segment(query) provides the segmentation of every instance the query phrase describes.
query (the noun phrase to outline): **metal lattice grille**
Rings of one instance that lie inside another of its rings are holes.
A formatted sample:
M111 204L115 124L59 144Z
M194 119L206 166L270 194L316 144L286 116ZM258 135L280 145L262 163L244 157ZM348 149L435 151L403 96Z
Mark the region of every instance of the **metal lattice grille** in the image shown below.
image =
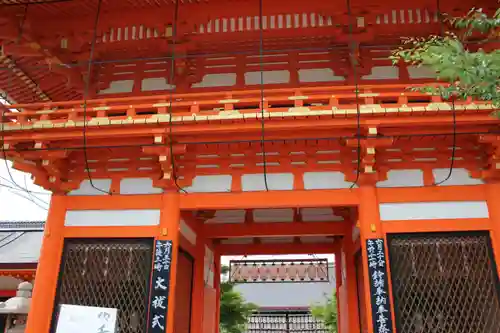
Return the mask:
M309 312L305 311L297 312L293 311L287 312L279 312L274 311L270 312L260 312L256 313L250 317L247 329L247 333L329 333L321 321L315 319Z
M394 235L389 238L390 264L398 333L421 333L425 332L454 333L500 333L500 300L498 280L487 233L462 233L444 234L435 233L422 235Z
M152 240L104 240L91 241L83 240L71 240L66 243L65 247L58 294L57 304L70 304L114 308L118 308L118 332L123 333L145 333L147 317L147 299L149 291L149 285L153 246Z

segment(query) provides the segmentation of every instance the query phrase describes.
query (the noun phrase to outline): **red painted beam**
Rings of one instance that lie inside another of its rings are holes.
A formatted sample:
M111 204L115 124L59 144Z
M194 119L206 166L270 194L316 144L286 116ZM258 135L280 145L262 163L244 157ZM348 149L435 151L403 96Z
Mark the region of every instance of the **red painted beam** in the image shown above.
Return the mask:
M12 297L16 296L16 290L0 290L0 297L6 298L7 297Z
M238 224L204 224L204 236L207 238L233 238L256 237L283 237L306 236L322 236L343 235L347 233L349 225L345 222L286 222L274 223L254 223L250 224L246 223Z
M338 189L336 190L280 191L258 192L245 192L236 194L232 193L199 193L181 194L181 200L180 205L182 210L199 209L233 209L256 208L279 208L302 207L325 207L354 206L358 204L358 199L356 189Z
M299 245L291 243L284 244L279 244L220 244L215 247L215 251L225 256L240 255L284 255L293 254L297 255L310 254L333 254L338 247L338 243L313 243L309 244L305 243Z

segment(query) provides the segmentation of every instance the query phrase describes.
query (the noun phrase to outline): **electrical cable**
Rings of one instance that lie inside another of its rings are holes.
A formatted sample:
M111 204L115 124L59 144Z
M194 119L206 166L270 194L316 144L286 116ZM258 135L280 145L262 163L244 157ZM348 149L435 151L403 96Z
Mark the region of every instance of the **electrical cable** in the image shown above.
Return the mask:
M9 241L4 244L2 244L0 245L0 249L1 249L11 244L20 238L25 234L27 233L23 231L22 233L21 231L19 235L18 235L13 239Z
M2 176L0 176L0 179L5 181L9 184L14 186L15 187L9 186L16 190L25 192L31 194L39 194L46 195L50 195L52 194L40 192L28 190L27 187L28 186L23 187Z
M264 70L263 57L264 45L263 22L263 0L259 0L259 23L260 43L259 48L260 70L260 89L261 99L260 103L261 113L261 147L262 155L263 173L265 189L267 191L269 191L267 176L267 161L265 145L265 130L264 107L264 103L265 99L264 92Z
M452 147L451 158L449 171L447 176L442 180L433 184L434 186L438 186L444 183L450 179L452 175L454 166L456 150L456 139L457 135L456 134L457 130L456 117L455 100L453 94L451 97L452 112L453 120L453 126ZM436 0L437 11L440 22L440 33L442 37L444 33L444 29L442 17L440 9L440 0Z
M433 184L435 186L441 185L450 179L452 175L454 166L456 150L456 141L457 137L456 128L457 124L456 123L456 117L455 102L456 101L452 100L453 123L453 127L452 146L451 159L449 171L447 176L442 180Z
M175 0L174 18L173 20L171 57L170 66L169 80L168 84L172 86L170 90L169 107L169 137L167 138L169 147L170 158L172 173L173 180L177 190L184 193L188 193L185 189L180 187L178 183L173 145L172 128L173 130L173 95L177 85L173 86L175 78L175 60L176 52L177 32L178 24L179 4L179 0Z
M92 63L96 44L97 40L97 32L100 14L101 10L102 0L98 0L98 2L94 24L93 33L93 37L91 43L89 58L87 69L87 78L85 84L84 90L83 113L83 125L82 129L83 139L83 152L85 163L85 167L88 179L91 187L99 192L107 194L112 195L112 192L103 190L95 186L91 174L86 146L87 146L87 102L90 86L91 77L92 69Z
M27 189L28 187L26 177L26 176L25 174L23 178L24 182L24 188ZM27 191L28 196L33 200L36 200L34 199L35 197L31 192Z
M46 210L47 212L48 208L46 207L44 207L35 201L30 199L30 198L23 195L21 193L15 192L10 191L11 194L18 196L31 202L40 208Z
M19 189L15 187L0 183L0 187L4 187L11 190L26 192L25 190ZM47 193L31 191L27 191L28 193L33 194L44 195L48 195L50 196L52 194Z
M29 197L33 200L38 200L44 204L48 204L49 203L45 201L34 195L34 193L38 193L48 195L47 193L38 192L34 192L27 189L27 185L24 187L19 186L19 185L8 180L7 178L0 176L0 179L2 179L11 185L14 185L14 187L0 183L0 186L12 189L8 192L12 192L12 190L23 192L27 193Z
M0 131L1 140L0 142L3 158L8 175L9 175L10 180L6 180L16 187L26 192L28 192L27 188L24 188L18 184L14 179L11 172L7 161L7 157L5 145L4 117L7 106L4 105L0 108L2 109L2 113L0 117L0 124L1 122ZM17 45L21 41L28 8L27 4L24 9L23 16L20 22L18 36L16 42ZM9 66L7 90L11 89L13 69ZM6 91L5 93L6 95L4 99L10 104L11 104L9 100Z
M357 139L357 161L356 176L355 181L351 184L350 189L354 188L359 180L360 176L361 160L361 117L359 99L359 87L358 83L357 60L355 57L356 47L355 42L353 36L353 19L351 5L350 0L346 0L347 9L348 13L349 26L349 34L350 48L351 48L349 56L352 70L355 87L356 113L357 127L357 131L356 135Z

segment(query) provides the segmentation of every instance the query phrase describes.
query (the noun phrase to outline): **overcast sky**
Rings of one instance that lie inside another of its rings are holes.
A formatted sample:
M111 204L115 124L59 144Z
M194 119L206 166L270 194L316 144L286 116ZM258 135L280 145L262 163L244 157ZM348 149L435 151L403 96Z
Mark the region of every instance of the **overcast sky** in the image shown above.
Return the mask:
M27 220L31 221L38 220L45 220L47 215L48 204L50 200L50 193L33 184L29 175L12 169L10 162L7 162L10 170L10 176L4 160L0 159L0 220ZM29 191L45 193L44 194L36 193L30 194L20 189L12 183L11 176L14 181L18 185L23 188L27 188ZM4 186L13 187L8 188Z

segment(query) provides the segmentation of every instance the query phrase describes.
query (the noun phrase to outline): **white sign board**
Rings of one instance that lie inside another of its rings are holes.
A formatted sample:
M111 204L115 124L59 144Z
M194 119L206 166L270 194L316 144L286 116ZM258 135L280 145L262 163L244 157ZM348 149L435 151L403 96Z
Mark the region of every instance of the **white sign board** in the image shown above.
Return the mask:
M117 319L117 309L113 308L105 308L84 306L63 304L60 308L57 324L56 333L116 333Z

